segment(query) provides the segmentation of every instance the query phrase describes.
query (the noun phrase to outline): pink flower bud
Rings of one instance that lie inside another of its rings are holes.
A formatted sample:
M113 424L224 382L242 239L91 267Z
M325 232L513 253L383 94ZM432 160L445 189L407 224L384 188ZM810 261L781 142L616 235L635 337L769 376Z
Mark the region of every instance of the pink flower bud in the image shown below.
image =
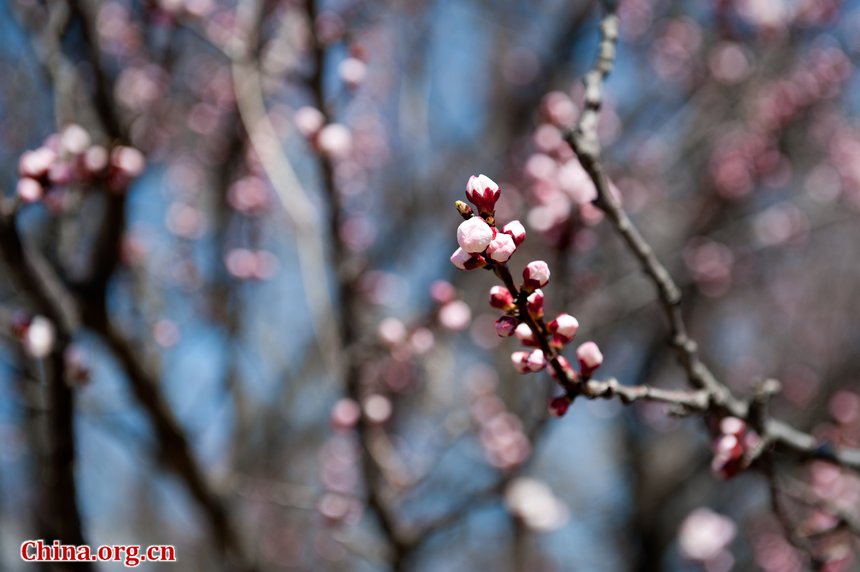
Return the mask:
M526 239L526 231L524 226L517 219L508 223L502 228L502 232L509 235L513 238L515 245L518 246Z
M347 57L338 65L338 73L342 81L352 89L363 83L367 75L367 65L360 59L353 57Z
M571 401L566 395L553 398L549 403L548 408L548 412L555 417L560 417L564 416L570 407Z
M44 177L48 172L51 166L57 160L57 153L53 150L47 147L40 147L35 150L26 152L22 154L19 160L19 172L21 176L30 177L36 179Z
M740 439L746 433L746 423L742 420L736 417L724 417L720 422L720 432L725 435L733 435Z
M533 346L537 345L537 341L529 325L524 322L516 326L515 334L523 343L525 345L529 346Z
M470 270L482 267L486 265L486 261L482 256L475 254L471 254L465 251L461 248L458 248L452 255L450 258L451 262L458 268L462 270Z
M80 155L84 153L90 145L91 141L90 136L84 128L76 124L70 124L63 129L60 138L60 143L62 150L71 155Z
M463 250L470 253L480 253L487 249L494 236L495 231L481 217L473 217L460 224L457 230L457 237L458 243Z
M724 434L717 439L714 444L714 452L718 455L726 455L732 458L735 458L743 454L743 446L739 439L734 435Z
M524 287L531 290L545 286L548 282L550 277L550 271L546 262L539 260L530 262L523 271Z
M342 159L348 157L352 151L353 145L352 133L346 126L336 123L331 123L322 128L319 132L316 143L320 151L332 159Z
M350 429L356 425L361 415L361 409L357 402L351 399L344 398L336 402L331 412L331 423L334 428L343 430Z
M320 130L325 123L325 116L316 108L308 106L300 107L294 114L293 118L296 128L302 135L308 138L314 137Z
M588 376L602 364L603 360L603 356L597 344L592 341L588 341L580 345L576 351L576 356L579 362L583 376Z
M716 474L725 479L731 478L743 470L744 466L744 454L745 450L744 445L736 435L724 434L715 441L714 446L714 457L711 464L711 468Z
M124 146L118 146L111 152L111 164L119 173L128 178L134 178L140 175L143 171L146 163L143 154L136 148Z
M512 310L515 306L513 297L507 287L497 285L492 287L490 291L489 302L491 307L506 311Z
M530 314L537 319L542 318L544 313L543 309L544 303L544 295L541 289L537 289L527 297L527 308Z
M48 174L48 181L54 185L65 185L71 182L74 177L74 172L70 164L62 162L56 162L51 165Z
M37 181L29 177L25 177L18 180L16 187L16 193L19 199L27 203L32 203L40 200L44 194L44 190L41 184Z
M481 213L493 213L496 203L500 196L500 188L495 182L485 175L482 174L478 176L471 176L467 182L466 193L467 198L476 206Z
M529 352L520 350L512 353L511 358L512 363L515 370L519 373L529 373L530 371L528 363L529 356Z
M563 313L558 315L555 319L548 324L549 331L554 334L562 344L571 342L578 330L579 325L577 319L569 314Z
M370 423L377 424L385 423L391 416L393 412L393 406L390 399L384 395L374 394L369 396L364 400L362 408L366 418Z
M527 361L529 369L534 372L540 371L546 367L547 361L543 351L539 349L535 349L529 356Z
M494 261L501 262L507 262L515 251L517 249L513 239L509 235L502 233L497 233L495 237L490 243L487 249L487 252Z
M91 173L97 173L102 171L108 166L108 154L105 148L99 145L95 145L87 149L83 157L83 165L86 170Z
M517 327L517 322L515 318L508 316L501 316L495 323L495 327L497 334L501 337L508 337L514 334Z

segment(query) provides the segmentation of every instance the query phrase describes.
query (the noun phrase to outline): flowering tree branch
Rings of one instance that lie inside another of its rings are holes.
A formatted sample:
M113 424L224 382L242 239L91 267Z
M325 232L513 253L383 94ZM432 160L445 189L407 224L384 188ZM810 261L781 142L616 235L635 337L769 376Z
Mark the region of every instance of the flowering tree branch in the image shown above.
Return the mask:
M700 359L696 343L688 334L681 311L681 292L669 273L609 189L608 181L600 160L600 147L597 135L597 121L601 105L604 80L612 69L618 25L617 16L608 9L601 23L601 37L599 55L593 69L586 77L586 107L577 126L566 134L566 138L596 188L597 194L594 204L606 214L617 234L621 237L628 249L640 263L644 272L654 284L671 330L670 343L674 348L692 386L705 391L715 413L720 412L748 420L750 415L749 404L737 399L726 386L719 382L711 371ZM860 450L843 449L838 450L778 420L767 418L760 423L765 439L774 445L809 458L820 458L860 471Z

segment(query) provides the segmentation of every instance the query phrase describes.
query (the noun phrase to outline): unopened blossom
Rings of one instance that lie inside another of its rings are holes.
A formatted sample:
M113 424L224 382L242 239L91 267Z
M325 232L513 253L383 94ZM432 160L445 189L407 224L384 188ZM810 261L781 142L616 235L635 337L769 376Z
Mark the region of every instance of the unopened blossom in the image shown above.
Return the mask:
M745 421L739 418L731 416L727 416L720 420L720 433L727 435L734 435L740 438L745 434L747 426Z
M343 398L336 402L331 412L331 422L333 427L337 429L350 429L356 425L361 415L361 409L357 402L348 398Z
M83 167L90 173L97 173L102 171L107 167L109 159L108 153L106 149L99 145L95 145L88 148L83 155Z
M60 144L63 151L72 155L80 155L84 153L91 144L90 136L84 128L76 124L71 124L63 129L60 138Z
M487 253L494 261L501 262L507 262L516 250L516 245L513 239L510 235L498 232L488 246Z
M480 253L487 249L494 237L494 231L481 217L473 217L460 224L457 230L457 237L458 243L463 250L470 253Z
M462 270L470 270L482 267L486 265L486 260L481 256L477 254L471 254L459 247L450 257L450 261L458 268Z
M16 185L16 193L19 199L27 203L32 203L41 199L44 194L44 190L41 184L34 179L28 177L24 177L19 179Z
M496 332L501 337L508 337L514 334L518 324L516 319L510 316L502 316L494 323Z
M745 469L748 464L747 454L760 446L761 438L755 431L749 429L743 420L733 417L726 417L721 420L718 433L713 444L714 455L711 465L712 471L722 478L728 479L733 477Z
M537 289L528 296L527 301L527 309L530 314L537 319L542 318L544 313L543 309L544 303L544 295L542 290Z
M43 146L32 151L28 151L22 154L19 160L19 175L37 179L46 176L51 166L57 159L57 153L52 149Z
M26 331L23 342L26 350L29 354L35 358L41 359L46 357L50 354L54 347L56 339L56 330L52 322L46 318L41 316L35 316L30 323Z
M744 448L741 439L734 435L722 435L714 442L714 456L712 460L711 467L712 471L721 477L727 479L731 478L737 474L743 469L744 461Z
M506 311L512 310L515 306L513 297L510 291L507 287L497 285L490 288L489 301L491 307Z
M338 65L338 73L342 81L349 87L354 88L362 84L367 76L367 65L360 59L354 57L350 57L345 59Z
M526 351L519 350L511 353L511 360L515 370L520 373L527 373L531 371L528 362L530 353Z
M546 262L539 260L530 262L523 271L524 284L523 287L531 290L545 286L548 282L550 277L550 271Z
M732 520L709 509L702 507L694 510L682 522L678 535L679 546L681 554L691 560L705 562L715 559L729 545L736 535L737 528Z
M599 348L596 343L591 340L580 345L576 351L576 356L581 368L583 376L587 376L594 372L603 362L603 356Z
M75 175L72 165L64 162L54 162L51 166L48 172L48 181L54 185L65 185L71 183Z
M293 118L296 128L302 135L309 138L314 136L318 133L325 123L325 117L321 111L313 107L307 106L303 106L294 113Z
M515 331L515 335L522 341L524 345L537 345L537 341L530 327L527 323L523 322L518 325Z
M536 349L530 353L527 362L529 369L534 372L540 371L546 367L547 363L546 357L541 349Z
M336 123L331 123L321 129L317 137L317 145L320 151L329 157L335 159L342 159L348 156L352 151L353 140L351 131L346 126Z
M478 176L471 176L467 182L466 193L467 198L475 205L482 214L488 214L493 213L501 192L499 187L492 179L482 174Z
M578 320L570 314L564 313L559 315L547 325L548 330L563 344L568 343L573 339L578 330L579 326Z
M136 148L124 146L117 146L111 153L110 161L112 166L123 175L129 178L134 178L138 176L142 173L145 166L145 159L142 153Z
M518 246L526 239L526 232L525 228L519 220L514 220L503 226L502 233L506 234L512 237L516 246Z
M568 410L571 404L571 400L565 395L553 398L548 405L548 411L552 416L559 417L563 416Z
M364 413L369 422L374 423L384 423L391 417L393 410L391 400L386 396L378 394L374 394L367 397L363 404Z

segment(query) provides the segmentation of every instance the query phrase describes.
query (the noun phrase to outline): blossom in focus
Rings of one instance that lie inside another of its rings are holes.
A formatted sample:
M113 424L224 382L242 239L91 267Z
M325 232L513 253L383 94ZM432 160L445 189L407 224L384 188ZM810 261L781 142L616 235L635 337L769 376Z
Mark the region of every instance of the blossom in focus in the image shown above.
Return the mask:
M466 192L467 197L479 210L483 214L490 214L494 212L495 205L499 198L501 193L499 186L491 179L482 174L478 176L471 176L467 183Z
M502 233L497 233L488 246L487 253L490 257L492 259L497 262L507 262L516 250L516 245L513 239L510 235Z
M524 283L523 287L532 290L543 287L548 283L550 276L550 271L546 262L541 260L530 262L526 267L523 272Z
M543 309L544 303L544 295L541 289L537 289L528 296L527 301L527 311L536 319L541 319L544 313Z
M512 310L515 306L513 297L510 291L505 286L495 285L490 290L489 302L491 307L506 311Z
M494 237L494 231L481 217L473 217L460 224L457 230L457 237L458 243L463 250L469 253L480 253L487 249Z
M508 337L514 334L517 327L517 322L515 318L508 316L502 316L494 323L496 332L501 337Z
M506 234L512 237L516 246L518 246L525 240L526 234L525 228L519 220L514 220L503 226L502 233Z
M511 359L514 369L519 373L527 373L531 371L528 362L530 353L526 351L519 350L511 353Z
M486 261L482 256L475 254L471 254L467 252L462 248L458 248L450 257L450 261L458 268L462 270L470 270L482 267L486 265Z
M549 323L547 327L550 332L554 334L558 341L564 344L569 343L574 337L578 330L579 326L578 320L570 314L562 313Z

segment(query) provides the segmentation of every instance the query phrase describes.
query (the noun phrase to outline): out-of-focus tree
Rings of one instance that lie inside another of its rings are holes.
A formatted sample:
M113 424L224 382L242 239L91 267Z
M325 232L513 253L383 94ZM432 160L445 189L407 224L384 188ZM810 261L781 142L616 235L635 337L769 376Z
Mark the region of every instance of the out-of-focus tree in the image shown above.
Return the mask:
M366 2L343 0L11 0L0 7L0 159L3 187L0 217L0 569L22 569L20 543L36 537L71 544L173 544L182 570L818 570L856 570L860 519L860 354L857 350L860 271L860 131L855 70L860 4L845 0L708 0ZM102 563L55 564L53 568L108 568Z

